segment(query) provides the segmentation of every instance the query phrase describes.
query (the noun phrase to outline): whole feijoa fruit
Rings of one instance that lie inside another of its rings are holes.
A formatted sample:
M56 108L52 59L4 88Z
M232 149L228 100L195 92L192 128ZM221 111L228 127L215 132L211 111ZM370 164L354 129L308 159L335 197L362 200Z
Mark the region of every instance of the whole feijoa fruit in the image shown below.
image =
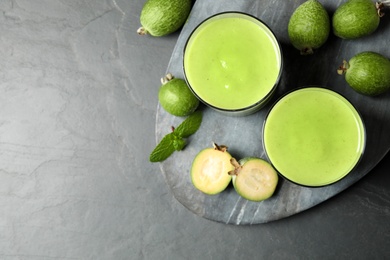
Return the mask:
M238 162L233 158L231 160L231 164L235 166L235 170L228 173L233 176L232 177L233 186L239 195L248 200L255 201L261 201L270 198L273 194L276 188L278 181L278 175L276 171L271 164L264 160L260 158L252 157L249 157L242 159Z
M183 26L189 15L192 5L191 0L148 0L144 5L141 12L140 17L140 22L142 26L136 32L141 35L149 34L153 36L164 36L174 32Z
M321 47L325 43L328 38L330 30L330 20L329 16L327 12L320 2L316 0L308 0L302 4L295 10L290 18L288 25L288 34L291 42L293 46L299 50L303 55L308 54L312 54L314 49Z
M343 64L339 67L338 72L340 75L345 74L345 79L349 86L359 93L369 96L375 96L384 93L390 89L390 60L378 53L374 52L362 52L352 57L348 62L344 60Z
M349 0L338 7L333 15L332 20L333 33L337 36L344 39L354 39L369 35L373 33L378 27L380 22L380 17L384 15L381 11L383 4L377 4L369 0Z
M234 166L229 162L232 157L228 151L226 146L222 145L220 146L214 143L212 148L208 148L204 149L198 153L193 161L190 173L192 182L195 187L202 192L209 195L214 195L219 193L226 189L231 181L232 177L227 173L234 170Z
M161 79L162 85L159 90L158 94L158 98L160 103L164 110L173 115L178 116L185 116L189 115L195 111L199 105L199 101L191 91L186 83L183 79L175 78L169 72L165 77Z

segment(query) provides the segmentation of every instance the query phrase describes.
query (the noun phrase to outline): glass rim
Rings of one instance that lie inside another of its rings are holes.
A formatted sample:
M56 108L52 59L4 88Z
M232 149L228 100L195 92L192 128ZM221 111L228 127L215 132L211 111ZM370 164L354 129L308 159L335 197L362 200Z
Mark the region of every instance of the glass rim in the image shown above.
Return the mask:
M270 107L267 113L263 122L262 135L262 139L263 149L266 157L271 164L282 178L290 182L303 187L312 188L320 188L329 186L339 182L348 176L360 163L365 153L367 141L367 135L365 123L362 116L360 112L352 102L345 96L339 92L319 85L306 85L308 86L299 87L289 91L280 96ZM265 136L265 127L267 123L268 118L270 114L276 105L283 99L289 95L294 93L306 89L317 89L333 94L346 101L353 113L356 113L356 117L360 120L360 127L362 131L360 135L362 143L360 155L349 171L332 181L328 183L317 185L311 185L302 183L295 181L288 177L279 170L277 168L270 158L266 148L264 134Z
M283 62L283 54L281 45L278 39L272 29L263 21L259 18L251 14L239 11L224 11L212 15L208 17L203 20L192 30L187 39L184 45L183 52L182 67L184 74L184 78L188 86L191 91L201 102L210 107L218 111L223 112L232 113L236 113L248 111L255 109L259 106L258 110L271 98L275 91L280 81L283 70L284 63ZM280 65L278 75L272 87L268 93L262 98L258 101L251 105L240 108L235 108L231 109L227 108L221 108L211 104L199 96L193 88L190 83L187 76L185 64L184 65L186 50L188 46L189 42L198 29L208 21L215 18L221 16L228 15L230 14L236 14L253 19L265 26L266 29L269 30L270 34L273 38L279 54Z

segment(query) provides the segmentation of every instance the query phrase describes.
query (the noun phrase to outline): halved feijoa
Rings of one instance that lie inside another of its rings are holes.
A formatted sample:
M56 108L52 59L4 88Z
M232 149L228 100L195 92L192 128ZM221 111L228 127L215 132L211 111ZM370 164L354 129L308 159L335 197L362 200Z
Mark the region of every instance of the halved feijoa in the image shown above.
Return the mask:
M368 51L359 53L352 57L348 62L344 61L342 66L339 67L338 72L340 75L345 74L345 79L350 87L359 93L369 96L375 96L387 92L390 88L390 60L380 54L375 52Z
M222 145L220 146L214 143L214 148L207 148L199 152L196 156L192 164L191 171L191 179L194 186L199 190L206 194L213 195L217 194L225 190L231 181L232 177L227 172L234 170L234 166L229 162L232 157L227 151L227 147Z
M271 197L275 191L278 181L278 175L276 171L271 164L264 160L260 158L252 157L241 159L238 163L233 157L230 162L235 166L235 170L228 173L233 176L232 177L233 186L239 195L248 200L255 201L262 201Z

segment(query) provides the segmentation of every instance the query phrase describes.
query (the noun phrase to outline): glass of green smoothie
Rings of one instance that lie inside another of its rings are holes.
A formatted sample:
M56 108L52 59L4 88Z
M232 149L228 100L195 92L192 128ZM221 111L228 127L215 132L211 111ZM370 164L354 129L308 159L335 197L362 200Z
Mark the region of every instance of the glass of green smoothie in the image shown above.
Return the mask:
M269 100L277 87L282 71L282 52L277 39L269 27L259 19L248 14L237 12L225 12L211 16L198 25L190 35L184 49L183 62L185 78L192 92L206 105L220 112L230 115L241 116L253 113L262 108Z
M276 102L269 112L263 126L263 144L267 157L279 173L288 180L299 185L310 187L320 187L332 184L342 179L355 168L362 156L365 146L366 136L364 124L360 115L353 105L341 95L329 89L318 87L306 87L288 93Z

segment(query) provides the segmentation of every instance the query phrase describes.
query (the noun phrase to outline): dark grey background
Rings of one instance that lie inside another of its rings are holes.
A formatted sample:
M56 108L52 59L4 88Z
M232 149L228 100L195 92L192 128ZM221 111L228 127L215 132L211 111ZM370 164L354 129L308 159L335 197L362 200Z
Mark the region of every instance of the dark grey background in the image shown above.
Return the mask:
M0 0L0 259L252 259L385 259L390 257L390 159L389 154L364 178L337 196L315 207L294 216L266 224L247 226L226 225L201 218L183 207L173 196L161 173L159 165L148 163L148 157L155 144L155 121L157 106L157 94L160 78L165 72L179 33L161 38L141 37L136 34L139 23L139 14L145 1L113 0L92 1L68 0Z

